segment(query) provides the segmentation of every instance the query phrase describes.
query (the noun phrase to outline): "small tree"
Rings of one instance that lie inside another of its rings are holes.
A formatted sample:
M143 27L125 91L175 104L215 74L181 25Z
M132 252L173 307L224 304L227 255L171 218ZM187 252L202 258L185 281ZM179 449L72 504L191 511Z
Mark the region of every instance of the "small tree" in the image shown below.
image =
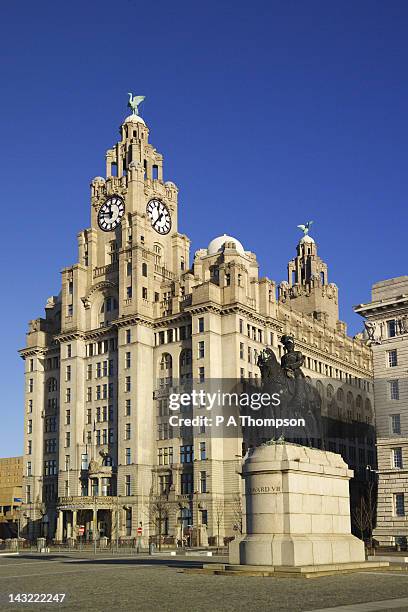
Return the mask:
M370 548L372 548L372 538L373 532L376 522L376 516L377 494L377 487L375 482L372 481L368 484L365 501L366 513L366 518L368 535L370 542Z
M159 550L161 551L162 530L164 521L168 518L169 510L169 505L166 497L157 497L151 501L149 505L149 521L154 527L155 534L159 541Z
M367 517L366 502L363 496L361 495L359 503L353 510L353 516L355 524L358 529L360 533L360 539L364 541L364 534L368 526Z

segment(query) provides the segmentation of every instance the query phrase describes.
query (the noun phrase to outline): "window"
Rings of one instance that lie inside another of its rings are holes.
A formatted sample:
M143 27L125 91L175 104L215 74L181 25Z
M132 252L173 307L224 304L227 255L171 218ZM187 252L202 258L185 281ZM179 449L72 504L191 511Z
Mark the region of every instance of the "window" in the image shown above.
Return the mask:
M126 475L125 486L125 494L126 496L130 496L131 494L131 477L130 475Z
M69 471L70 469L70 455L66 455L65 458L65 471Z
M96 378L100 378L101 376L101 364L99 361L96 365Z
M405 514L404 493L396 493L394 496L394 511L396 516L405 516Z
M126 265L127 276L131 276L132 272L132 262L130 261L128 261Z
M32 499L31 498L31 485L26 485L26 501L27 503L31 503Z
M32 378L30 378L28 382L28 392L33 392L34 383Z
M130 376L126 376L125 381L125 392L130 392L131 390L131 378Z
M130 352L126 352L125 359L125 368L130 368L131 366L131 354Z
M147 294L147 289L146 287L142 287L142 297L143 299L147 299L148 295Z
M397 331L396 320L391 320L387 321L387 327L388 337L395 337L397 333Z
M81 470L87 470L88 468L88 455L86 454L81 454Z
M70 403L71 401L71 390L72 389L68 388L66 390L66 403Z
M397 350L395 349L387 352L388 360L388 367L396 367L398 364L397 354Z
M180 462L183 463L191 463L193 460L193 446L191 445L180 446Z
M32 421L30 418L27 422L27 433L30 434L32 433Z
M142 276L147 277L148 275L148 270L147 265L146 263L142 263Z
M29 440L27 442L27 454L30 455L32 454L32 442L33 441Z
M206 493L207 491L207 475L205 471L201 471L200 474L200 492L202 493Z
M68 408L65 412L65 423L66 425L70 425L71 421L71 412Z
M204 367L200 367L199 370L199 382L201 383L205 381L205 369Z
M125 451L125 461L126 465L130 465L131 463L131 450L130 448L126 448Z
M239 353L240 359L244 359L244 344L242 343L239 344L240 348Z
M159 448L158 451L158 464L161 465L171 465L173 462L173 447L168 447L164 448Z
M242 335L243 331L243 320L241 319L239 319L239 333L241 333Z
M87 402L93 401L92 400L92 389L93 388L89 387L87 389Z
M127 399L125 405L125 416L130 416L131 414L131 400L129 399Z
M31 461L28 461L26 465L26 474L27 476L31 476L32 474L32 466Z
M391 433L396 434L401 434L401 429L400 414L394 414L390 416L391 420Z
M128 345L131 341L131 329L127 329L126 332L126 342Z
M71 440L70 436L70 432L66 432L65 439L65 446L66 448L70 447L70 440Z
M191 494L193 491L193 474L191 473L182 473L181 476L181 494Z
M102 374L105 378L108 374L108 362L106 359L102 364L103 372L102 370Z
M170 480L170 474L164 474L159 476L159 493L163 495L168 493L170 488L171 483Z
M88 364L87 367L87 380L91 380L92 378L92 364Z
M71 365L67 365L66 368L66 381L70 381L71 379Z
M132 298L132 286L128 286L126 292L127 299L128 298Z
M200 333L204 332L204 318L202 317L201 316L198 320L198 332Z
M28 401L28 412L31 413L32 413L33 407L33 400L31 399L29 400Z
M33 372L34 368L34 361L35 360L31 359L29 361L29 371L32 372Z
M205 350L205 346L204 341L200 341L198 344L198 358L204 358Z
M67 316L72 316L73 314L73 304L68 304L67 312Z
M129 423L128 422L125 426L125 438L126 440L130 440L131 438L131 424Z
M56 438L51 438L53 439L46 439L45 442L45 454L51 454L56 452L57 445L57 441Z
M392 463L393 467L401 469L403 466L402 449L401 447L397 447L392 449L392 459L393 457Z
M399 380L396 379L388 381L389 387L389 391L390 399L393 400L399 400Z
M126 523L126 534L127 536L131 536L132 530L132 508L126 508L126 515L125 519Z
M206 443L204 442L200 442L200 460L205 460L206 458Z
M203 510L201 511L202 517L202 521L201 521L203 525L208 525L208 512L207 510Z

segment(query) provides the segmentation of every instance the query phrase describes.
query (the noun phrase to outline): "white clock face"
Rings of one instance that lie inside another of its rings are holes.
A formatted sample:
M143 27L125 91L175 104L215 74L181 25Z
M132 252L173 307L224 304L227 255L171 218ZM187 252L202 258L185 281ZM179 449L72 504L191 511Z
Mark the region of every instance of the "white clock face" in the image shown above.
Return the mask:
M169 233L171 226L171 218L170 213L166 205L160 200L154 198L149 201L147 205L146 211L149 217L152 226L155 231L163 235Z
M123 199L120 196L114 195L107 199L98 211L98 226L104 231L113 231L120 223L125 211L125 207Z

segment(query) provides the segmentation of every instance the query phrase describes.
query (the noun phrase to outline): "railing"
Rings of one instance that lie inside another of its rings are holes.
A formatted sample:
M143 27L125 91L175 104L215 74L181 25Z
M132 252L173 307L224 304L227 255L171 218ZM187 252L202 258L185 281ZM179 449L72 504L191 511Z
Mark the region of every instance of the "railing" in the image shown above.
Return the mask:
M118 269L118 262L113 262L113 263L98 267L95 267L93 273L93 277L96 278L100 276L112 273L117 271Z
M154 271L160 274L165 278L169 280L174 280L177 276L172 272L164 267L157 264L155 264L154 267Z

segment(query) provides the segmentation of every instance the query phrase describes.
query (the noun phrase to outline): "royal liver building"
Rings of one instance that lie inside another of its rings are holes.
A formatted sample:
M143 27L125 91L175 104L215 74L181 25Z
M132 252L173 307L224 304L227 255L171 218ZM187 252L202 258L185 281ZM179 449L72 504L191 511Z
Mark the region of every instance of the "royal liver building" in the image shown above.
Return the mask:
M325 411L344 421L374 422L371 401L371 353L363 339L351 339L338 316L338 289L328 278L327 265L318 257L316 244L306 231L298 244L296 257L288 265L288 281L277 286L267 278L260 278L256 255L246 250L238 240L226 235L215 238L190 261L188 236L178 232L178 189L173 182L164 180L163 157L149 142L149 129L137 112L137 102L120 127L120 141L106 152L106 177L96 177L91 184L90 227L78 233L78 261L62 271L61 292L47 300L44 317L30 321L26 347L19 352L25 361L25 428L23 534L31 538L43 534L58 541L80 537L135 538L141 526L143 538L159 532L170 541L181 538L188 532L199 545L234 535L240 524L240 467L242 451L242 438L214 436L203 426L193 435L190 428L172 428L169 424L168 392L174 381L258 378L257 354L268 345L281 357L281 334L294 334L297 349L305 355L304 374L316 379ZM330 449L342 453L350 465L364 474L366 464L374 465L373 440L342 441Z

